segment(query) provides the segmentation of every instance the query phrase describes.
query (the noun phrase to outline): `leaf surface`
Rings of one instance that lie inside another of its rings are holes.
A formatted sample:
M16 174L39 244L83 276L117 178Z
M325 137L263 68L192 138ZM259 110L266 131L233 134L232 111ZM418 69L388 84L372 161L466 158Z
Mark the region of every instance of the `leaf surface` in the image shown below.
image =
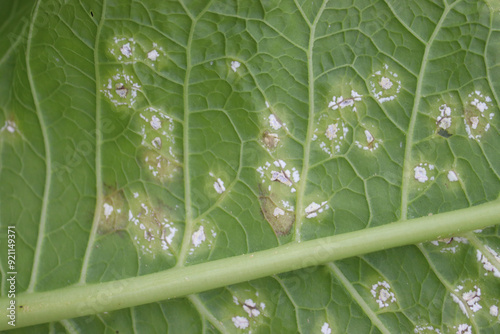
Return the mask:
M0 63L1 240L7 240L7 226L16 226L16 288L26 296L71 287L88 286L203 264L218 260L390 224L394 222L468 208L497 199L500 187L499 117L500 78L500 21L494 1L369 1L148 1L58 1L14 2L1 14ZM259 333L492 333L500 331L498 312L500 305L500 242L498 226L445 239L385 250L307 268L308 259L299 258L301 269L165 301L37 325L17 332L226 333L246 332ZM9 292L7 252L1 252L2 300ZM106 304L106 294L95 301Z

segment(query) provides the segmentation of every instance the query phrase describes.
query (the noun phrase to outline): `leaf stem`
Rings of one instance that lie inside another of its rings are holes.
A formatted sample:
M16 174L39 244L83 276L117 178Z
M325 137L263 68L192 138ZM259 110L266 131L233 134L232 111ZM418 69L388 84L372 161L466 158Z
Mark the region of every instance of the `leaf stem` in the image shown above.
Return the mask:
M443 238L497 224L500 219L500 202L499 200L460 210L393 223L381 226L309 241L284 245L276 248L185 267L179 267L153 274L98 284L78 285L57 290L35 293L20 293L16 299L17 311L16 327L21 327L120 309L184 296L288 271L294 270L395 247ZM0 306L4 319L10 301L8 298L0 298ZM0 330L8 329L6 321L0 323Z

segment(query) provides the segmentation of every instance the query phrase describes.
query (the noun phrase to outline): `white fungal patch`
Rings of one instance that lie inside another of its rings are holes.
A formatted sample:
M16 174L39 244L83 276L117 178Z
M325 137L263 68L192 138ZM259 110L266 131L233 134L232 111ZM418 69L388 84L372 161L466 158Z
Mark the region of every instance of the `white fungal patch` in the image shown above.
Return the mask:
M105 218L108 219L109 217L112 213L114 209L110 204L106 203L103 204Z
M476 130L479 123L479 118L476 116L472 117L469 118L471 125L472 129Z
M271 181L277 181L290 187L292 186L292 182L283 171L271 171Z
M192 234L192 243L194 246L195 247L199 247L206 239L203 226L200 226L200 228Z
M333 139L337 138L338 126L337 124L329 124L325 133L325 135L329 140L333 140Z
M265 102L266 108L269 108L270 106L269 102L266 100Z
M424 167L418 166L414 168L414 178L419 182L424 183L428 180L427 173L426 169Z
M349 97L344 98L343 96L338 96L340 97L333 96L331 101L329 102L328 107L332 109L333 110L342 109L347 107L353 107L352 111L356 111L356 107L354 107L355 102L357 101L361 101L362 95L358 94L355 90L351 90L351 96Z
M458 177L456 173L454 171L450 170L447 175L447 177L450 182L454 182L458 181Z
M368 130L364 130L364 132L366 139L366 145L364 145L357 140L353 142L358 148L367 151L372 151L376 150L379 146L379 144L375 139L371 132Z
M481 299L481 289L476 286L473 286L475 290L471 290L462 294L462 297L472 311L476 312L483 308L482 307L479 303Z
M458 327L456 334L472 334L472 329L470 325L466 324L460 324Z
M445 104L444 104L439 107L440 114L436 119L436 124L441 128L445 130L451 127L452 122L451 115L451 108Z
M380 281L375 284L373 284L371 289L370 291L372 295L375 299L380 308L388 307L389 303L393 303L396 302L395 294L391 291L391 288L389 284L385 281L380 282Z
M115 75L108 79L107 83L103 85L103 89L100 91L116 106L125 105L130 108L136 103L136 99L139 91L141 87L135 80L134 76L126 73L125 70L119 71L121 70L117 69Z
M130 38L124 37L113 37L113 42L112 46L108 49L109 53L113 55L116 59L124 64L130 64L135 62L134 55L135 50L136 42L131 36Z
M248 317L257 317L259 314L260 316L260 311L257 309L256 304L252 299L246 299L243 305L243 308L245 312L250 316Z
M6 130L10 133L14 133L15 132L17 127L15 122L8 120L4 123L6 124L0 129L0 133L1 132L5 130Z
M231 64L231 68L235 73L237 70L241 65L241 63L237 61L232 61Z
M273 214L276 218L277 217L281 215L284 215L285 213L286 212L282 209L278 207L277 206L274 210Z
M219 178L217 178L213 185L217 193L222 194L226 189L224 185L224 182Z
M466 105L465 110L464 125L469 138L479 141L482 135L482 132L486 132L490 129L490 125L489 121L493 118L495 113L492 112L487 115L485 113L491 105L492 99L488 96L485 95L480 91L477 90L472 92L468 95L469 101L469 106Z
M386 77L382 77L379 82L379 84L382 88L382 89L386 90L390 89L393 85L393 83L390 79Z
M320 204L313 202L306 207L305 210L306 218L312 218L317 217L318 214L321 213L329 208L329 206L327 203L327 201L325 201Z
M481 263L486 271L485 276L487 276L488 272L492 272L494 276L500 278L500 272L498 268L492 264L484 254L479 250L477 250L476 253L476 257L477 261ZM488 251L494 258L498 263L497 265L500 265L500 255L488 246L485 247Z
M496 317L498 316L499 312L499 310L497 306L496 305L492 305L489 309L489 312L491 316Z
M372 134L367 130L364 131L366 138L368 144L369 144L373 142L374 140L374 138Z
M161 120L155 115L153 115L150 122L151 127L155 130L159 130L161 127Z
M269 121L269 125L275 130L279 130L282 126L281 122L278 120L274 114L272 114L268 117Z
M331 334L332 332L331 328L330 328L328 323L326 322L322 325L321 329L321 333L324 334Z
M162 143L161 138L159 137L155 137L152 141L152 145L157 149L161 149Z
M247 318L239 316L235 316L237 317L232 317L232 320L235 327L241 329L245 329L249 326L249 322Z
M125 57L130 58L132 55L132 49L130 45L130 43L125 43L120 49L121 52Z
M434 332L439 334L443 333L437 328L433 328L435 327L429 325L427 326L419 326L417 325L414 330L414 333L419 334L419 333L423 333Z
M370 89L373 96L377 99L379 103L382 103L394 100L400 92L401 88L401 82L398 78L398 74L389 70L389 66L386 64L384 64L384 74L382 71L378 71L371 75L369 79Z
M341 147L345 142L346 136L349 131L349 129L344 122L339 120L335 123L325 122L321 118L328 117L326 113L322 116L318 119L318 128L314 129L313 141L315 141L319 138L325 138L318 134L324 131L324 135L328 141L318 140L318 144L321 150L331 157L333 157L335 153L340 153ZM319 130L321 129L325 129L325 125L327 130Z
M160 55L160 53L155 49L147 53L148 60L149 59L152 61L156 61L157 59Z
M467 310L464 304L460 298L458 298L455 294L451 293L450 294L454 302L459 305L459 307L464 315L468 316ZM459 289L454 290L457 291L457 290Z

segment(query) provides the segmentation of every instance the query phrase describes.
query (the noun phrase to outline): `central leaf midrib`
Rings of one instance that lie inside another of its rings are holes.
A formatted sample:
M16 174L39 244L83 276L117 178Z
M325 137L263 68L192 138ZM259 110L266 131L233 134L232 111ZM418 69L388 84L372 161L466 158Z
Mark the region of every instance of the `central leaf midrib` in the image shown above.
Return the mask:
M211 0L199 14L194 19L190 14L188 9L183 4L182 6L192 21L186 46L186 71L184 80L183 91L184 116L183 125L183 162L184 194L185 216L185 228L180 252L177 260L176 267L184 266L189 249L191 236L194 230L194 225L192 209L190 176L189 161L189 86L192 65L191 52L193 37L196 25L201 17L203 16L214 0Z
M294 240L296 241L300 241L302 221L305 210L304 198L305 194L309 169L310 149L314 132L315 107L314 98L315 92L313 58L313 51L315 39L315 34L316 26L326 6L327 1L323 1L322 5L318 11L314 21L310 26L310 31L309 42L307 51L308 77L308 98L309 102L308 119L308 124L304 149L302 171L300 177L300 183L297 192L297 198ZM304 15L304 20L308 19ZM299 9L301 7L297 4L296 4Z
M45 180L39 226L32 267L31 275L26 292L34 292L38 274L41 263L41 258L42 254L43 242L45 235L45 230L47 222L47 214L49 202L51 181L51 173L52 167L51 160L52 158L47 129L42 113L35 88L35 84L33 80L33 75L30 62L32 43L36 19L38 13L40 1L36 3L33 11L31 24L28 32L26 50L26 71L32 97L36 112L40 123L40 127L44 144L46 166L45 176Z
M401 213L400 220L407 220L410 182L413 180L411 176L413 163L412 158L412 153L413 139L421 98L422 92L423 79L425 75L429 52L436 37L448 13L457 2L455 3L449 6L445 6L443 13L425 47L425 50L422 59L420 70L417 79L417 84L411 116L408 128L408 132L406 136L405 151L403 166L402 186L401 193Z

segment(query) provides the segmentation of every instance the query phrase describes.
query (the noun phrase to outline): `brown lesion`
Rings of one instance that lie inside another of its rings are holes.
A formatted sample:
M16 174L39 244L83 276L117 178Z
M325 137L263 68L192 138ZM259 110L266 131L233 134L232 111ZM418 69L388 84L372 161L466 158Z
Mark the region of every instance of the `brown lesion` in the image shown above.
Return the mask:
M262 135L262 141L267 149L275 149L278 145L280 140L278 134L269 132L270 131L264 131L264 133Z
M261 195L259 196L259 200L261 208L261 212L264 217L268 222L274 231L277 236L284 236L289 234L291 229L294 224L295 220L295 213L282 208L277 205L270 194L264 194L261 188ZM275 211L278 207L283 213L275 215Z
M126 207L126 201L122 189L118 189L113 186L105 184L104 186L105 192L108 195L103 196L103 199L99 206L98 210L101 210L101 216L98 229L99 234L103 234L112 233L125 230L127 228L128 222L126 214L127 214L128 210ZM107 218L104 213L104 204L106 203L112 206L113 210Z

